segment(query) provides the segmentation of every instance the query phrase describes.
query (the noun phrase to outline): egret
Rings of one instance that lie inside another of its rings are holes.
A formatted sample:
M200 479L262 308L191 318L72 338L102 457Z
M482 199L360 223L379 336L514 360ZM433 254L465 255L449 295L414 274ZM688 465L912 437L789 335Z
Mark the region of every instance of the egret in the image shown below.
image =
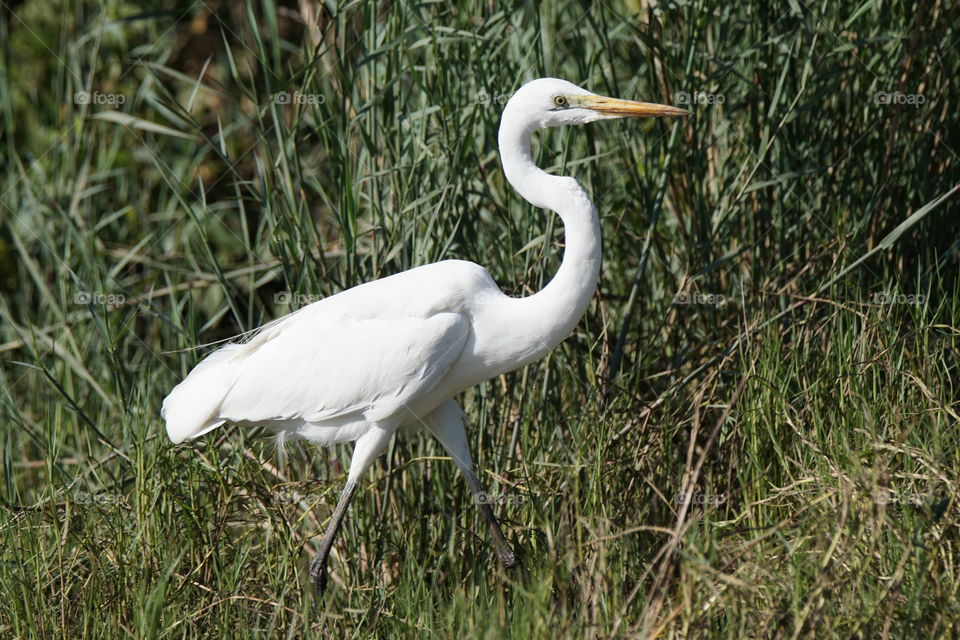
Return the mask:
M339 292L259 328L249 340L225 345L201 361L165 398L161 412L170 439L176 444L227 424L268 427L282 439L300 439L323 445L356 441L346 482L308 573L319 594L325 590L327 558L359 481L398 430L425 430L436 437L462 473L488 526L496 556L507 570L521 562L503 534L476 475L464 429L465 415L453 397L470 387L526 365L544 356L570 334L591 301L597 283L601 259L600 228L596 209L582 185L575 178L550 175L535 165L531 152L531 136L537 129L634 116L687 116L687 111L670 106L603 97L561 79L541 78L523 85L504 106L498 140L505 177L523 198L535 206L558 213L565 229L565 248L560 268L545 288L531 296L516 298L505 295L484 268L469 261L447 260L415 268Z

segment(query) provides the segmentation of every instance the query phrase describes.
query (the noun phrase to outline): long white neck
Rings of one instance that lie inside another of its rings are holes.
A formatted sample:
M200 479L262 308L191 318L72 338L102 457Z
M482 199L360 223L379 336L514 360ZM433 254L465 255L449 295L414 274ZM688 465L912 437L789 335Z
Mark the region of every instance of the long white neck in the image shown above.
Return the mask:
M565 250L561 266L555 276L543 290L529 297L510 300L508 304L512 335L516 338L516 351L510 355L523 364L539 359L569 335L584 313L596 289L601 260L600 228L595 207L586 192L575 178L549 175L534 164L531 152L531 137L538 124L509 117L509 110L505 113L499 132L499 145L504 172L508 180L521 196L535 206L553 210L561 217L565 232Z

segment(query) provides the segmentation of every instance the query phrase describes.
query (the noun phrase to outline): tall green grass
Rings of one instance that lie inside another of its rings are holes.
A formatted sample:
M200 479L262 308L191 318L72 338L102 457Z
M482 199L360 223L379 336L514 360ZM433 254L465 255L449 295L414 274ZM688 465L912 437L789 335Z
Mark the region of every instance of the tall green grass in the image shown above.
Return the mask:
M958 519L958 208L952 191L958 180L958 8L945 2L784 3L624 2L493 3L27 2L0 6L0 464L0 636L19 638L133 637L810 638L955 637L960 634ZM694 114L683 123L630 121L543 132L536 143L540 166L579 178L596 199L605 238L600 292L574 335L544 361L471 390L464 395L475 456L489 490L506 498L497 513L528 562L525 577L501 576L476 510L453 464L429 438L397 438L359 490L334 552L329 593L319 601L303 578L340 487L350 450L295 445L279 460L263 434L227 427L188 445L170 446L158 413L161 399L213 344L361 282L444 258L470 259L484 265L508 294L526 295L548 282L562 256L562 228L552 216L520 201L500 172L495 137L503 102L526 80L550 74L600 93L688 106Z

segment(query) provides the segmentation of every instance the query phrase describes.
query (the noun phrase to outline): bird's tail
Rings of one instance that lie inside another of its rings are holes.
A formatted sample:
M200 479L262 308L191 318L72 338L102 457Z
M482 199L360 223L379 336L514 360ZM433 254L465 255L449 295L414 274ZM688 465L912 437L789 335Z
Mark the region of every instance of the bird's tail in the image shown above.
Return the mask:
M228 344L211 354L197 365L168 395L163 402L160 416L165 419L168 436L175 443L200 436L222 425L226 420L220 417L219 411L224 398L234 383L235 375L229 362L246 345L238 344Z

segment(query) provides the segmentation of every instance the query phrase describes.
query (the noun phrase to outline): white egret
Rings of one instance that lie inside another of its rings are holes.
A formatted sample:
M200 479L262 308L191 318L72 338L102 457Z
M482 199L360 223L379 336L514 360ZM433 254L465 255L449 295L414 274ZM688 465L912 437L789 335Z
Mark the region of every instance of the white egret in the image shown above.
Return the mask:
M600 229L596 210L583 186L574 178L550 175L536 166L531 155L531 134L541 128L633 116L683 116L688 112L674 107L598 96L562 79L542 78L523 85L505 105L499 132L499 146L504 172L511 185L531 204L559 213L565 228L565 251L558 273L542 291L522 299L504 295L484 268L468 261L450 260L422 266L338 293L261 327L251 339L222 347L201 361L164 399L162 412L170 439L175 443L204 434L226 423L268 427L280 435L326 445L356 441L346 483L309 572L317 591L324 592L327 557L359 480L397 431L426 429L438 439L463 474L470 490L478 499L484 491L475 472L464 429L464 413L452 398L469 387L540 359L571 333L595 291L601 260ZM508 569L521 562L503 535L489 504L477 499L500 561Z

